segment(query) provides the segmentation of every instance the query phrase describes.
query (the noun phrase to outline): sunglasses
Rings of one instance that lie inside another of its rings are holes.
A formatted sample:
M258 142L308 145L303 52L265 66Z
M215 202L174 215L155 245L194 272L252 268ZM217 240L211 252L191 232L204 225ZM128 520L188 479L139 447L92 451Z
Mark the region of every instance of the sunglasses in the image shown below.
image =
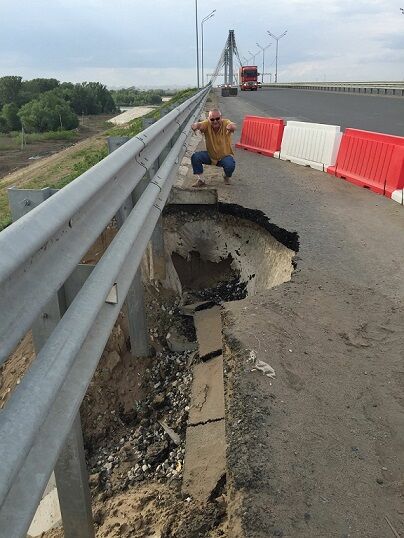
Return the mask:
M214 121L220 121L221 117L217 117L213 118L209 118L211 119L209 120L213 122Z

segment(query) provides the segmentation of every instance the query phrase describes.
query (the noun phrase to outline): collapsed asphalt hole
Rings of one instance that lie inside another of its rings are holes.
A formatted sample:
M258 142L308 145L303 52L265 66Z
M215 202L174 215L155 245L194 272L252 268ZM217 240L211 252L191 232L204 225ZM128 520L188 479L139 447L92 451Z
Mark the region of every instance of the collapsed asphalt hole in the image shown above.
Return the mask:
M155 357L134 360L129 353L127 316L121 313L82 405L81 413L89 467L97 534L110 532L112 525L116 525L116 513L122 522L114 530L121 536L151 535L170 521L166 536L208 536L195 530L196 513L203 527L219 528L226 515L226 474L215 484L205 505L184 496L182 489L185 461L187 420L191 403L192 367L199 361L193 316L185 315L186 307L196 312L211 307L216 303L245 297L290 280L293 270L293 257L298 248L298 236L276 226L261 212L230 204L219 204L211 207L169 207L163 214L166 256L166 280L162 282L146 277L145 298L149 333ZM145 255L144 276L151 268ZM196 307L199 297L206 302ZM133 505L133 498L138 499L138 504Z
M165 285L174 290L188 302L202 300L217 303L238 300L289 281L293 272L294 264L293 258L299 247L298 236L273 224L262 212L246 208L233 204L218 204L218 206L169 206L164 213L164 240L168 264L168 277Z
M247 295L246 282L240 282L239 273L231 266L234 262L233 258L230 253L226 258L216 262L203 259L199 252L191 251L186 259L176 252L172 253L171 258L182 287L186 293L192 294L195 299L217 303L224 301L231 301L245 298Z

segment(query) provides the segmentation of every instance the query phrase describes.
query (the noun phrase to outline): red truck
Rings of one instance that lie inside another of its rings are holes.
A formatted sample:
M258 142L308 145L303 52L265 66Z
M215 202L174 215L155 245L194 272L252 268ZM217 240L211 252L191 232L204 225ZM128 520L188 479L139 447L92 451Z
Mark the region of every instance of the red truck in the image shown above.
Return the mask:
M257 91L258 87L258 83L257 79L259 74L257 70L257 66L242 66L239 70L239 78L240 90L243 91L249 90L252 91Z

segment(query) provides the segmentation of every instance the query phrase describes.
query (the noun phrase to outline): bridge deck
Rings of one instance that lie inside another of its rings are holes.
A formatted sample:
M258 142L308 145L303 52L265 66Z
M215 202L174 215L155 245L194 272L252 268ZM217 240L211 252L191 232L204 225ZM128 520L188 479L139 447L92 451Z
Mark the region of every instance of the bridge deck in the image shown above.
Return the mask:
M227 334L238 339L244 349L254 349L259 358L270 364L277 371L274 381L258 372L250 372L247 352L235 352L226 359L235 376L228 426L230 476L237 489L244 492L243 526L248 537L288 536L295 537L353 536L370 537L391 535L388 520L399 533L404 531L402 496L404 457L403 400L404 375L401 354L404 344L403 323L404 209L392 201L320 172L236 149L237 170L231 187L224 187L220 174L214 173L211 184L218 187L219 199L262 210L277 225L300 234L300 247L296 271L291 282L264 293L226 306L232 320L228 323ZM241 99L230 98L219 101L222 112L240 125L245 114L261 114L258 106Z

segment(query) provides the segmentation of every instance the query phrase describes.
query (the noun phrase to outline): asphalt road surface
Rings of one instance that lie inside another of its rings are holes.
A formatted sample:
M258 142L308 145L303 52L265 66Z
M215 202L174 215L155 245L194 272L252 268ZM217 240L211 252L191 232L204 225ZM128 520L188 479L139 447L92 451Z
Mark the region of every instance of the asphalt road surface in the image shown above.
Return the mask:
M402 359L404 314L404 208L395 202L322 172L241 150L235 150L237 167L230 186L224 186L219 168L206 167L207 184L218 188L219 200L263 211L272 223L299 234L300 248L296 258L297 266L291 281L251 297L225 305L227 403L228 481L231 486L230 503L238 503L229 536L303 538L378 538L396 535L404 535L403 483L404 469L404 376ZM393 132L388 119L376 118L378 107L404 107L404 101L281 90L277 92L259 92L232 98L219 98L219 106L225 116L241 125L244 115L264 113L313 121L332 122L346 110L342 124ZM252 369L248 359L250 350L276 370L276 376L273 380ZM358 106L368 107L375 124L368 124ZM400 121L397 110L390 115L397 129ZM237 525L242 528L242 535L236 532Z
M247 103L261 115L300 121L339 125L344 129L348 127L404 136L404 98L364 95L345 94L333 92L285 89L263 89L256 92L239 92L238 99Z

